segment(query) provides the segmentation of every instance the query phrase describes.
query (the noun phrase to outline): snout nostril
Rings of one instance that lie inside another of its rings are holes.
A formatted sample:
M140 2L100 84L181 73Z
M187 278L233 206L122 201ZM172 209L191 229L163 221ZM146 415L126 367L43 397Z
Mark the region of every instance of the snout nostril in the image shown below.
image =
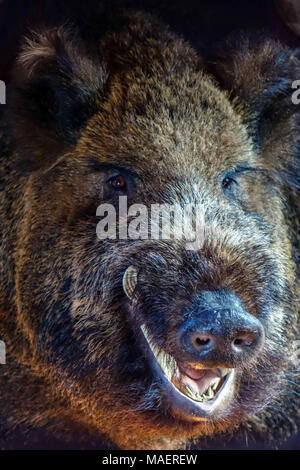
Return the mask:
M198 346L203 346L207 345L210 341L210 339L206 339L196 338L195 341Z
M248 345L248 347L251 343L251 341L245 341L244 339L238 338L234 340L233 344L236 346Z
M244 334L240 335L234 339L232 343L233 347L237 349L241 349L246 348L251 346L255 343L257 338L255 334L247 333L248 334Z
M209 337L205 336L198 335L196 334L191 338L191 342L196 349L201 349L206 346L211 342L211 339Z

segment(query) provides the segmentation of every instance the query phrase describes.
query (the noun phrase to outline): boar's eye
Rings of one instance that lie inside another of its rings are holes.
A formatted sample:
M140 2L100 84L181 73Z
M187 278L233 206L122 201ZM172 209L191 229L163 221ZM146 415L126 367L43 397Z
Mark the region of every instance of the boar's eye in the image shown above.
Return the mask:
M136 192L136 179L140 179L137 174L130 170L122 168L111 167L106 170L106 179L104 187L104 197L109 198L113 198L125 195L129 197L133 197Z
M222 186L223 190L227 190L231 188L233 184L237 184L237 182L232 178L227 176L227 177L224 178L222 182Z
M121 175L117 175L109 179L108 182L115 190L123 190L123 191L127 189L127 186L125 178Z

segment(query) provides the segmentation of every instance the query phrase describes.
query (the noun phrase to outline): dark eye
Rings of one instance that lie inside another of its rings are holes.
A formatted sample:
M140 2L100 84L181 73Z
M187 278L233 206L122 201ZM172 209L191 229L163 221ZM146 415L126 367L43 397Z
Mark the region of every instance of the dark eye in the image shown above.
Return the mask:
M126 182L124 177L120 175L114 177L109 180L110 185L116 190L126 190Z
M225 190L230 189L233 184L237 184L237 183L233 178L229 177L225 177L222 182L222 186L223 190Z

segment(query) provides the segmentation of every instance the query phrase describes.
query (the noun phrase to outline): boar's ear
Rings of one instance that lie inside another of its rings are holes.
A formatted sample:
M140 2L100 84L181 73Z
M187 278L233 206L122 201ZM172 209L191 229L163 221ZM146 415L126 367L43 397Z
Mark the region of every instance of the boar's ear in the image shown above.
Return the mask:
M300 189L300 164L297 146L298 141L300 104L295 104L295 88L293 88L293 82L300 79L300 50L293 51L276 41L248 36L241 39L230 39L214 61L213 71L224 88L230 91L230 99L236 103L236 108L241 114L242 118L247 126L256 146L257 151L262 161L263 166L270 170L276 178L286 181L296 183Z
M104 93L107 81L107 74L104 66L97 56L93 57L87 52L74 32L69 31L61 27L39 33L33 33L31 38L27 38L19 56L13 74L11 101L11 127L16 142L20 160L30 168L46 168L54 163L59 156L68 151L76 144L81 132L88 120L95 112Z

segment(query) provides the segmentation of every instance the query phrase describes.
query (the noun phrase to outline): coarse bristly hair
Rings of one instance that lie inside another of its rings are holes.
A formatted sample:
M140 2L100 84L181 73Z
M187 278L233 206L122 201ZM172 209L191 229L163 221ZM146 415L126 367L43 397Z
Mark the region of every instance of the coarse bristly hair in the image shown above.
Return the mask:
M142 12L126 13L93 44L86 43L71 25L36 31L24 40L9 89L9 109L1 126L0 263L0 338L7 344L7 365L1 365L0 388L0 424L3 449L16 434L26 435L28 441L34 430L43 428L61 440L78 439L98 443L104 434L118 447L130 449L175 449L216 434L241 432L257 435L276 444L296 431L300 412L299 371L294 362L292 346L299 337L299 198L298 107L291 102L291 83L300 77L299 53L261 35L243 33L230 39L207 61L157 19ZM261 319L266 332L265 344L260 354L237 368L238 388L225 418L204 422L184 422L171 415L163 406L164 393L150 368L138 334L140 324L146 323L159 347L176 357L175 334L184 312L201 289L229 288L241 298L249 313ZM133 193L128 195L128 203L201 203L205 210L205 239L200 251L188 252L181 240L98 240L96 236L96 207L107 200L103 187L108 168L118 165L139 176ZM139 269L138 302L129 314L121 277L131 263ZM220 189L220 177L238 167L250 170L239 172L238 188L226 193Z

